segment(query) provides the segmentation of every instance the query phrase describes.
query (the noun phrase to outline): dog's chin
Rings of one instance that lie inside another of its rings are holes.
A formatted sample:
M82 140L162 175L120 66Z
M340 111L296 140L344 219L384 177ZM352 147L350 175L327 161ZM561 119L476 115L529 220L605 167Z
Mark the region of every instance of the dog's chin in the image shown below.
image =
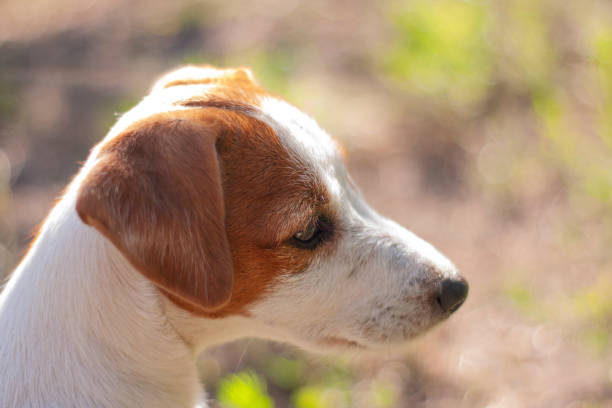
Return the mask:
M342 352L350 352L370 354L372 352L383 352L381 351L398 352L405 351L407 346L414 340L424 335L441 322L445 320L447 316L444 316L418 331L413 333L404 333L404 336L370 339L364 338L357 339L339 334L319 338L311 344L310 348L316 351L325 353Z
M367 354L372 350L371 346L363 343L352 340L339 336L329 336L310 340L307 342L302 341L293 343L303 349L310 352L323 355L338 355L347 354L351 355L358 354Z
M340 336L331 336L319 339L315 342L306 345L302 344L303 349L320 354L329 355L345 355L367 357L375 356L380 357L382 352L385 355L405 352L410 342L410 338L404 341L392 342L371 342L350 340Z
M322 353L331 353L346 352L364 354L368 354L379 351L387 351L400 348L408 343L412 339L406 339L403 341L394 342L382 341L374 342L360 339L358 340L354 340L338 335L319 338L310 348Z

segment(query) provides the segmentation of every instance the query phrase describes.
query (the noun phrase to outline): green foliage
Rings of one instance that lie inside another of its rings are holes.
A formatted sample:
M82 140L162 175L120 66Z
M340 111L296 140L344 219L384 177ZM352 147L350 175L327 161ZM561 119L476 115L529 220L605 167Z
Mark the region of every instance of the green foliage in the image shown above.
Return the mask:
M0 80L0 120L7 119L11 117L15 113L16 109L16 98L14 86L13 86L8 82Z
M293 397L293 403L296 408L325 408L329 405L326 404L320 388L310 386L301 388Z
M507 82L514 88L531 92L541 90L552 86L553 74L559 63L557 56L557 49L551 45L552 39L550 33L552 20L548 14L550 11L544 1L520 0L512 0L497 9L496 24L491 36L497 48L496 52L497 56L496 67L499 71L503 81Z
M586 318L602 322L608 319L612 319L612 296L609 295L612 293L612 279L608 278L603 278L591 287L577 294L574 299L577 312L582 316Z
M612 339L611 335L612 327L612 298L609 293L612 293L612 279L608 278L603 278L591 287L581 291L574 298L574 307L578 316L586 329L582 333L582 340L587 349L597 355L603 355L609 350L612 345Z
M286 357L272 357L268 363L266 373L269 380L279 387L288 390L293 390L301 383L304 369L304 363L298 360L285 358Z
M349 391L334 387L314 386L307 386L298 390L294 395L292 399L295 408L342 408L350 406L351 396Z
M600 112L600 120L602 129L601 136L611 151L612 149L612 29L606 26L598 31L594 36L592 43L595 64L597 69L603 95L603 106Z
M307 384L297 389L292 396L293 408L341 408L351 406L352 400L351 388L355 381L354 374L346 364L340 358L333 361L328 361L322 371L309 373Z
M533 295L531 289L526 285L518 283L513 284L509 285L505 288L504 293L520 310L526 312L530 312L533 308L535 303Z
M576 153L577 155L576 145L577 141L574 133L571 132L571 126L568 122L567 115L567 108L561 95L561 91L552 87L545 85L541 85L543 86L532 89L532 103L534 112L540 121L542 134L547 138L549 143L553 150L553 154L556 160L562 165L572 168L576 166Z
M534 288L529 284L524 281L514 277L512 280L506 283L502 290L502 293L523 316L532 321L540 321L545 320L550 317L549 315L547 306L542 298L536 294ZM514 271L510 275L514 276L521 273Z
M370 405L374 408L393 408L397 406L398 394L398 390L391 384L387 382L383 381L376 381L371 384L370 391L370 397L371 403Z
M432 1L421 0L412 2L407 2L393 8L389 12L392 25L395 31L393 41L383 57L383 71L411 92L422 93L442 98L448 98L450 102L460 106L480 101L484 96L492 76L492 65L491 54L485 39L485 30L487 22L487 10L480 1L471 2L450 0Z
M219 384L217 394L217 398L222 407L227 408L273 408L274 404L271 398L267 393L267 389L265 381L252 372L242 372L222 379Z
M611 341L610 328L604 327L600 325L596 325L593 327L589 327L582 333L582 337L583 343L590 352L595 355L600 356L604 356L610 348Z

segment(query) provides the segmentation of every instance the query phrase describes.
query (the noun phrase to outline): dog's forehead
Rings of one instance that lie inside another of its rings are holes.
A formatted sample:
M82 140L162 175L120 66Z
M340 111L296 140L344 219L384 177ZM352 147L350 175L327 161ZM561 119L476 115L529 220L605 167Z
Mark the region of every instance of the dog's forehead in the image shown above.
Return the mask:
M272 97L263 97L259 109L254 115L272 127L285 147L313 170L325 184L330 194L334 195L339 192L339 179L344 177L345 170L342 158L337 144L324 130L320 128L316 121L285 101Z
M321 129L313 119L288 103L276 97L272 96L259 85L248 68L222 69L211 67L198 67L188 66L169 73L165 75L157 81L152 90L151 95L162 94L166 102L176 100L185 105L184 101L191 101L186 106L195 106L199 102L204 106L209 99L224 100L229 104L247 104L254 108L253 115L272 126L290 149L304 158L316 158L321 162L337 157L337 146L327 133Z
M290 149L314 160L318 159L322 161L331 160L337 156L337 150L336 145L329 135L323 130L318 125L312 118L286 102L276 98L270 97L265 97L261 102L261 110L264 121L268 122L276 131Z
M330 195L336 195L340 188L338 181L345 171L343 161L336 143L313 119L288 103L270 94L260 86L248 68L220 69L208 66L204 67L187 66L168 73L160 78L153 87L151 92L139 105L122 117L116 128L121 129L131 122L159 112L167 112L197 108L214 107L242 112L269 125L288 152L305 165L325 184Z

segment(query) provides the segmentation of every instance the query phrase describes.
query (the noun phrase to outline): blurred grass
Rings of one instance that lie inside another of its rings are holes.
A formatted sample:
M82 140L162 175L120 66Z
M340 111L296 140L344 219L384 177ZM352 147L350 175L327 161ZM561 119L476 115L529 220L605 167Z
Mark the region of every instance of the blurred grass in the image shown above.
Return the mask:
M14 114L17 106L16 95L16 90L13 84L5 80L0 80L0 121L7 120Z
M304 369L305 371L304 363L300 361L283 357L272 357L268 363L266 369L267 378L276 385L281 388L290 391L296 389L303 381Z
M583 289L574 296L574 306L580 323L584 326L581 339L590 352L597 356L601 357L605 356L612 346L612 298L610 294L612 290L612 279L609 275L603 277L595 284L590 287Z
M503 292L506 297L510 300L517 309L529 318L535 318L538 316L539 306L533 293L533 289L527 284L522 282L514 282L506 285Z
M223 379L220 383L218 388L217 397L220 404L225 408L273 408L274 406L271 398L267 393L265 381L255 374L250 372L242 372Z
M468 109L474 104L482 102L490 83L493 67L489 47L485 39L487 10L482 2L447 1L426 1L394 2L387 13L395 32L394 38L382 57L383 71L409 92L422 93L429 95L460 108Z

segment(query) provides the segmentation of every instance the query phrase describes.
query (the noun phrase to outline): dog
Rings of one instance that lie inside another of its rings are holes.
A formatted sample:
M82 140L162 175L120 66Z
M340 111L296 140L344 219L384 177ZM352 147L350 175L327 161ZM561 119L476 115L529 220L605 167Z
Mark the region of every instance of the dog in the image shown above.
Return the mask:
M88 158L42 226L29 251L8 280L0 297L0 407L192 407L201 403L203 395L196 368L196 357L204 348L245 336L288 342L312 351L375 350L400 345L448 317L465 301L469 287L450 261L431 245L369 207L347 172L339 146L310 117L262 88L247 68L227 69L188 66L164 75L136 107L124 114Z

